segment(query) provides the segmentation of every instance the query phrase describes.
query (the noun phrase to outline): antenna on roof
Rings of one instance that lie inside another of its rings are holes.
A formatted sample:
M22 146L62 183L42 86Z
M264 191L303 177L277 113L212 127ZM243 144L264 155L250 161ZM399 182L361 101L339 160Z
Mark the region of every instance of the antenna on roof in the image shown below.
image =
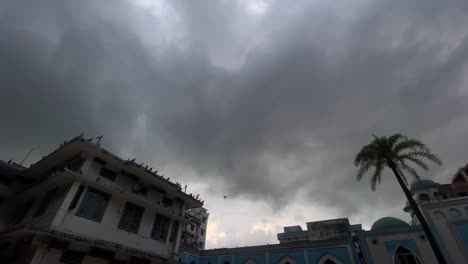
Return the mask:
M34 149L34 148L33 146L21 162L20 165L24 164L23 163L28 157Z

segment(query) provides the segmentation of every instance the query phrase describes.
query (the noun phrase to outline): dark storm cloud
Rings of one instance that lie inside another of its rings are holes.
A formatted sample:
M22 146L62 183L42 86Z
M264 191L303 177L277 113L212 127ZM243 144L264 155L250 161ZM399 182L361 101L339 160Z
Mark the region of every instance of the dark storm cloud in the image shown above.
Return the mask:
M43 155L62 139L84 131L90 134L104 134L106 147L117 150L124 149L145 161L155 161L166 167L194 171L197 178L214 183L220 192L267 201L276 209L293 201L295 193L305 192L310 201L330 205L346 216L374 206L365 202L372 198L378 206L401 202L401 196L395 195L395 183L380 189L379 198L369 192L368 183L356 183L352 163L354 153L370 139L370 133L385 134L400 132L425 140L445 162L445 168L430 173L447 181L446 173L467 160L460 150L468 147L466 135L461 132L468 124L466 77L468 53L467 6L463 1L412 1L386 1L326 4L299 2L293 8L282 1L273 2L261 18L247 15L243 6L233 1L207 2L179 1L172 4L177 16L167 18L177 20L178 26L168 31L160 17L154 17L147 11L123 1L115 1L106 5L90 1L70 2L56 1L28 2L11 1L0 4L0 85L2 92L1 110L5 121L0 132L3 158L21 158L31 145L38 145ZM161 39L167 35L177 37L165 44ZM230 64L236 67L221 67L220 63ZM444 141L434 135L444 135Z

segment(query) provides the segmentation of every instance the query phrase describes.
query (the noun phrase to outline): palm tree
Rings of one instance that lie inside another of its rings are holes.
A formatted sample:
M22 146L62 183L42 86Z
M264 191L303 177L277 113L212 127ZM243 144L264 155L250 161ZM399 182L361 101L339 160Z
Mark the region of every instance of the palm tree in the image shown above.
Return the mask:
M404 170L417 180L421 179L414 168L410 166L411 163L427 171L429 168L425 161L428 160L438 165L442 165L441 161L437 156L433 154L427 146L418 140L408 138L400 134L396 134L389 137L378 137L374 135L374 140L369 144L364 146L355 157L354 163L359 169L357 176L358 181L362 179L364 175L374 169L371 180L371 190L375 191L377 182L380 184L383 170L387 167L391 169L402 189L412 209L420 223L439 263L446 264L445 260L423 215L407 186L407 181L403 173Z

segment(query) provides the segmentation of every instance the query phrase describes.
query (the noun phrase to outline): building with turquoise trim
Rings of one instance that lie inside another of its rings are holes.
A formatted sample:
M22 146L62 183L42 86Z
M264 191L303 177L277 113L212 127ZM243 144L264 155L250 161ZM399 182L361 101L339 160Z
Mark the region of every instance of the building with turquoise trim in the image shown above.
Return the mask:
M292 226L284 227L284 232L277 235L279 243L257 246L201 250L182 248L179 255L179 262L186 264L362 264L437 264L436 260L429 243L422 229L408 206L403 209L413 218L409 223L394 217L383 217L374 222L370 230L365 230L359 225L351 225L347 218L327 220L307 223L307 230L302 230L301 226ZM455 264L468 263L468 198L462 191L452 192L460 189L464 186L468 186L468 173L464 173L465 177L463 182L459 177L450 184L443 185L427 180L413 183L409 189L414 193L421 208L448 263Z

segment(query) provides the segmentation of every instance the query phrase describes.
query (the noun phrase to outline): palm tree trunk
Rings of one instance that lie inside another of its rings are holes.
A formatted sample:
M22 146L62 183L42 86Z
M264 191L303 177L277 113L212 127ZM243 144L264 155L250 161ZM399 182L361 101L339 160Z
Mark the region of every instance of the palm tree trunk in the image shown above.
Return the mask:
M396 165L392 161L389 165L395 176L412 208L412 209L420 223L434 253L437 259L440 264L447 264L440 249L436 241L435 240L433 235L419 207L415 201L411 193L404 182L400 174L397 169Z

